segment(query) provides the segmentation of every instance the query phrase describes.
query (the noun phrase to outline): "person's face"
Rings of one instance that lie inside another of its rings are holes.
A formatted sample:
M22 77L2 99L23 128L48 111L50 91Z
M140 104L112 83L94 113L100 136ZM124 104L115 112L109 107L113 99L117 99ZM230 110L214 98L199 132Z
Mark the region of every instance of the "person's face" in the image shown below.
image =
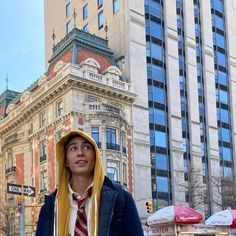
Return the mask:
M94 148L92 144L88 142L85 138L81 137L74 137L66 146L66 167L68 167L70 171L72 176L75 175L89 177L93 176L95 165L96 157Z

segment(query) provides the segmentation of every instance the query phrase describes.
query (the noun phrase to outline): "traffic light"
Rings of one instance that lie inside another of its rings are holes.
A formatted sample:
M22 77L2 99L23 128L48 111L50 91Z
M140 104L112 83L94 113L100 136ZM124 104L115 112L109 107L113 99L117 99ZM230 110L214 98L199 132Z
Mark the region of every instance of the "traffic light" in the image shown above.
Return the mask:
M147 211L148 213L152 213L153 211L152 200L150 200L146 202Z

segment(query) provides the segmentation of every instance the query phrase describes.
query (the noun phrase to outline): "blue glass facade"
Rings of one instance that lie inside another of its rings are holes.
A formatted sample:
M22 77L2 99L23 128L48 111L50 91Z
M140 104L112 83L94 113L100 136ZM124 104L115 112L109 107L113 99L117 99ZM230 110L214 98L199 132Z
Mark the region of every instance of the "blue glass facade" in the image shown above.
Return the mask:
M217 111L218 134L219 150L221 173L226 177L232 175L232 135L230 117L230 94L228 76L228 70L227 66L228 64L227 53L227 49L225 24L224 1L222 0L211 0L212 29L213 37L215 72L216 103Z
M185 43L184 22L183 1L184 0L176 0L176 8L177 22L178 42L178 46L179 68L179 72L180 94L180 98L181 102L180 106L181 108L182 130L183 149L184 153L183 155L184 161L184 177L185 181L189 181L190 166L191 156L189 143L189 129L188 116L189 118L188 109L188 97L187 82L186 78L185 47ZM186 200L189 199L189 195L190 194L186 193Z
M163 207L169 205L171 202L170 165L169 157L168 126L168 122L167 118L168 114L167 99L167 89L165 67L165 52L164 31L163 8L163 0L145 0L146 37L147 74L148 91L149 111L150 142L151 144L152 170L152 197L154 200L154 209Z

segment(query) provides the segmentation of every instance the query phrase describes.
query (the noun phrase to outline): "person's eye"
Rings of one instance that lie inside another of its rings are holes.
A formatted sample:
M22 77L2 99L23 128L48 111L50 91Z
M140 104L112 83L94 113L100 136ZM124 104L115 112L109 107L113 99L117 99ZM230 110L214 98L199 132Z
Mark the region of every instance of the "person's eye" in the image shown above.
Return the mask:
M82 148L85 150L87 150L91 149L91 146L90 145L86 145Z
M70 149L71 151L75 151L76 149L75 145L74 147L73 145Z

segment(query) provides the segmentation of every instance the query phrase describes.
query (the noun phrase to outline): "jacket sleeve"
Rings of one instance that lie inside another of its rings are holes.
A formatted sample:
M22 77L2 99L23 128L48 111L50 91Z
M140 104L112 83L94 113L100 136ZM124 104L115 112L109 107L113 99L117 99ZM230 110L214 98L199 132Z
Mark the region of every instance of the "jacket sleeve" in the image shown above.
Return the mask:
M124 231L124 235L131 236L144 236L142 227L141 223L136 206L134 201L130 193L126 191L124 191L125 199L124 223L123 227Z
M53 236L54 226L54 206L53 201L46 198L45 201L45 202L40 211L36 232L36 236Z

